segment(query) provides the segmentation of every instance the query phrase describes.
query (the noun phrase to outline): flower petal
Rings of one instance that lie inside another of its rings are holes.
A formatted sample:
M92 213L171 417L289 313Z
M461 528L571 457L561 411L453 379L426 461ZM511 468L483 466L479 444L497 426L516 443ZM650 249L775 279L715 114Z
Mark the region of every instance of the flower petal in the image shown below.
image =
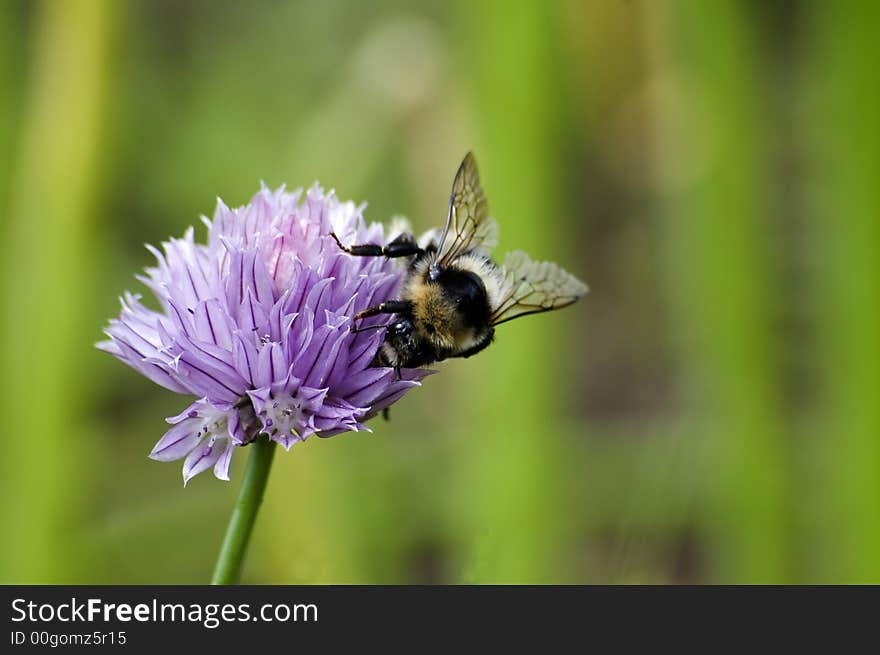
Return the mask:
M216 439L210 440L192 450L185 460L183 469L184 486L196 475L213 467L223 454L227 440Z
M226 445L214 465L214 473L217 478L225 481L229 481L229 469L234 448L234 444L230 440L226 440Z
M160 461L172 461L186 457L200 442L202 422L197 419L186 419L170 428L154 447L148 456L152 459Z

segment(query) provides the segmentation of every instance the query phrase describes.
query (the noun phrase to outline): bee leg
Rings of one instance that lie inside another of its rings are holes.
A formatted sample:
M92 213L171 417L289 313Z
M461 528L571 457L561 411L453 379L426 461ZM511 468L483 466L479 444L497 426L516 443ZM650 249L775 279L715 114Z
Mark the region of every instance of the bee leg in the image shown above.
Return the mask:
M352 319L353 323L366 318L382 314L400 314L398 313L409 311L411 307L410 303L405 301L387 301L358 313ZM361 328L355 327L351 329L352 334L373 329L387 328L389 325L379 325L377 326L369 326Z
M353 320L356 321L381 314L397 314L409 311L411 307L411 303L404 301L387 301L367 309L355 315Z
M402 234L387 244L383 246L376 244L366 244L347 246L343 245L335 233L331 233L331 235L341 249L350 254L356 256L383 256L388 258L405 257L423 254L423 250L416 244L411 235L406 234Z
M384 420L389 421L390 421L390 412L388 407L385 407L382 411L382 416Z

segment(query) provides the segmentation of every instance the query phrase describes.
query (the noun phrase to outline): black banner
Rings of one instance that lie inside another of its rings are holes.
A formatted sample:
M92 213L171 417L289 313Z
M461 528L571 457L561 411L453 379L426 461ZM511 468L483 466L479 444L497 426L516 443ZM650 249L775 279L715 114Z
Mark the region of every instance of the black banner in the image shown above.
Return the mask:
M792 630L801 635L810 633L846 606L845 620L854 628L873 618L877 588L617 587L349 587L2 587L6 624L2 652L50 648L90 648L135 649L170 645L215 648L322 645L362 643L366 647L399 644L419 648L478 634L496 644L514 642L526 636L556 643L564 637L584 645L612 640L618 647L653 639L661 642L691 640L711 626L717 626L711 641L742 637L744 633L764 628Z

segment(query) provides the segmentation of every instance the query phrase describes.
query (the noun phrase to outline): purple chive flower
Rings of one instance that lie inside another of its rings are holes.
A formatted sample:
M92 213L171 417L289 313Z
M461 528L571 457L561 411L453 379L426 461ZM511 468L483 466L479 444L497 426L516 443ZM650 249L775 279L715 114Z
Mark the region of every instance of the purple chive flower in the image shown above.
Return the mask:
M341 202L316 185L306 193L262 188L246 206L231 210L219 200L213 220L202 217L208 229L207 244L195 243L192 227L180 238L163 244L164 254L149 246L159 263L137 278L154 292L162 311L145 308L138 295L124 293L121 313L104 332L111 338L97 345L166 389L198 397L181 414L166 419L172 425L149 455L160 462L184 458L183 482L212 467L217 478L227 480L232 451L264 434L287 449L317 433L321 437L365 429L365 421L392 404L430 372L423 370L403 370L400 380L393 369L370 366L384 335L380 329L352 334L352 315L393 297L402 279L401 267L383 258L354 257L342 252L329 233L334 232L346 243L383 243L383 225L365 224L361 207Z

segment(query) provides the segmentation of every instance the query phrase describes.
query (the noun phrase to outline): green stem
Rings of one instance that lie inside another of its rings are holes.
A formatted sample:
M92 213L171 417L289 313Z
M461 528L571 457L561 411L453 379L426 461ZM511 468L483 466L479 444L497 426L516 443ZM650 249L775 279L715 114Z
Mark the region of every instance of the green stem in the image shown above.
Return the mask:
M261 504L276 446L275 442L267 438L258 438L252 445L252 451L240 492L229 523L213 574L211 584L216 585L224 585L237 584L242 564L257 513Z

